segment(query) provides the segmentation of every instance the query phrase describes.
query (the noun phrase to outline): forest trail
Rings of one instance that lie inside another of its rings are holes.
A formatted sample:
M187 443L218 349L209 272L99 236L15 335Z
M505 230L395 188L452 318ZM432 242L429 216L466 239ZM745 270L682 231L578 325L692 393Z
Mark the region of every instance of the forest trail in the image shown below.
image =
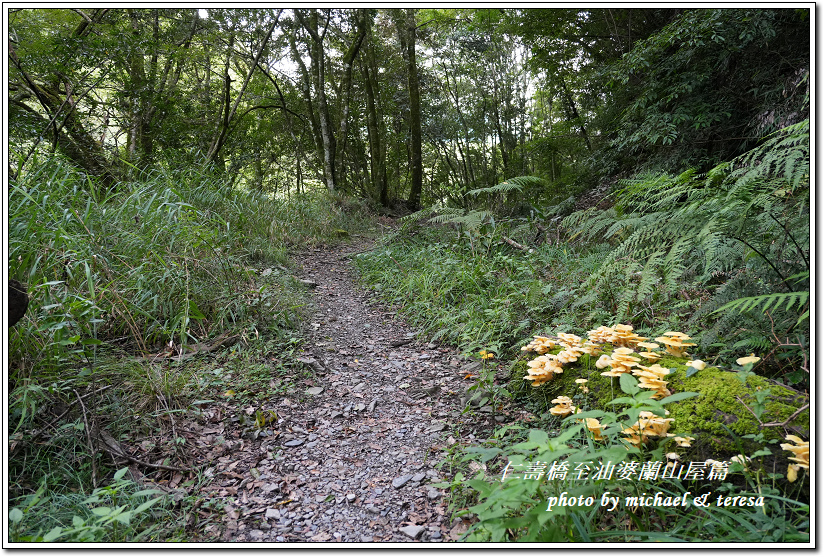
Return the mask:
M362 243L308 251L298 258L303 270L298 274L314 291L314 316L308 321L304 354L300 360L314 370L315 381L305 381L301 391L275 402L278 418L275 437L236 441L216 464L216 495L234 498L225 508L222 541L275 542L378 542L447 541L457 539L469 526L459 520L452 522L444 500L445 490L431 486L445 479L443 473L435 468L447 446L456 443L456 437L475 438L461 423L473 428L488 419L463 414L459 393L472 381L464 379L464 371L474 366L451 349L417 341L414 332L389 309L375 302L373 295L356 285L350 258L369 248ZM257 469L255 478L244 470Z

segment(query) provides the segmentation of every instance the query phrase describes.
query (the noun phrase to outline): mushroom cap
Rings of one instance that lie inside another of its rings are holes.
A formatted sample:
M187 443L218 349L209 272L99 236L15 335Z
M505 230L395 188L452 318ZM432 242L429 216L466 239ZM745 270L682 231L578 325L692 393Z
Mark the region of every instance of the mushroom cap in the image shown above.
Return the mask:
M752 364L756 363L762 359L753 355L755 354L751 354L750 356L737 359L736 362L738 365L743 366L752 363Z
M649 366L645 366L639 365L638 367L644 370L655 374L656 376L661 377L670 374L670 369L661 367L660 364L655 363Z
M657 353L651 352L640 352L639 355L640 355L648 360L652 362L654 362L660 359L661 359L661 355Z
M661 347L658 344L650 342L640 342L636 345L639 347L644 348L651 350L656 349Z
M596 364L595 363L597 369L602 369L611 365L612 360L610 356L606 354L602 354Z

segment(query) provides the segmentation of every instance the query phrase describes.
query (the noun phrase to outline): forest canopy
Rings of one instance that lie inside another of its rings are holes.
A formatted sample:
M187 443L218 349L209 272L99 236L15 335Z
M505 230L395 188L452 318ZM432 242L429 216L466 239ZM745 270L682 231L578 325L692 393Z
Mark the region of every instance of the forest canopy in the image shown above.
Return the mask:
M524 9L189 9L134 8L16 9L9 10L9 101L10 176L18 176L35 155L58 152L109 189L152 166L208 162L228 171L239 186L282 195L320 187L371 199L385 206L402 199L413 208L434 204L465 204L463 193L522 175L545 177L548 186L534 193L547 198L571 185L582 188L643 169L678 171L692 167L703 172L752 148L766 135L808 117L809 9L688 9L664 8Z

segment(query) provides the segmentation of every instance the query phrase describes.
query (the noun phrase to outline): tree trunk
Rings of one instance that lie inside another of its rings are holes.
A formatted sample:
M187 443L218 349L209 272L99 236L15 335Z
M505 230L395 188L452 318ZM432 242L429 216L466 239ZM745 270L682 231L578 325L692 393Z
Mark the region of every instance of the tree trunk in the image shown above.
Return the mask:
M382 206L388 206L388 187L386 169L386 151L382 141L381 127L382 119L378 113L377 107L380 101L378 97L380 90L377 80L377 71L375 61L374 47L371 36L365 50L366 56L361 61L361 69L367 101L367 125L370 159L370 173L373 195L376 194L379 198Z
M420 91L415 49L416 45L416 8L407 8L403 24L399 25L399 31L405 30L405 43L408 87L410 98L410 144L409 149L411 176L410 192L407 204L413 210L420 209L423 175L422 156L421 124Z

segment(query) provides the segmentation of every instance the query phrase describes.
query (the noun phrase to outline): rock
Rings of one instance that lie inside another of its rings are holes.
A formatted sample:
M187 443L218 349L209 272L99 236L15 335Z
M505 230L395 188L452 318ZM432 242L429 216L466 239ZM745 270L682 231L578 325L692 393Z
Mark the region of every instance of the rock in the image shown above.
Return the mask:
M351 503L352 502L357 498L356 494L352 493L347 493L346 496L347 501Z
M419 473L414 475L411 479L414 482L420 482L426 477L426 473Z
M307 394L312 395L317 395L323 392L324 388L322 387L313 387L306 390Z
M371 414L375 409L377 402L377 400L375 398L369 405L367 409Z
M281 515L279 510L270 508L266 510L265 514L265 518L268 519L273 519L275 520L280 519Z
M275 483L267 483L269 484L264 484L261 488L261 490L265 493L269 493L275 491L279 491L279 485Z
M400 528L400 531L408 536L413 539L417 539L425 529L425 526L412 525Z
M299 282L305 286L309 288L316 288L318 285L318 283L314 281L306 279L299 279Z
M438 432L442 431L447 428L447 424L444 422L439 422L435 424L434 424L430 427L429 432Z
M430 489L427 493L427 496L429 500L435 500L442 496L441 492L436 489L432 488L434 489Z
M289 447L297 447L303 444L305 441L304 439L296 438L297 439L292 439L284 443L284 446Z
M401 488L404 485L410 480L412 479L413 475L407 474L394 479L392 482L392 486L397 489Z
M363 535L362 537L361 535L361 542L368 543L373 542L373 540L372 536Z

